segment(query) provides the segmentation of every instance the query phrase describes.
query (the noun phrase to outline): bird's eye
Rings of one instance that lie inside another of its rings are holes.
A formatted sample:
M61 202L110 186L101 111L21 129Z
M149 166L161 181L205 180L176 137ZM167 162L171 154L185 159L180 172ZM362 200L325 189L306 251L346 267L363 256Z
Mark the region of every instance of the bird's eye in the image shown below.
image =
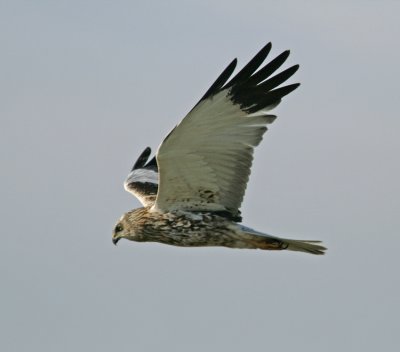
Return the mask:
M116 225L115 230L116 233L121 232L123 230L123 226L121 224L117 224L119 225Z

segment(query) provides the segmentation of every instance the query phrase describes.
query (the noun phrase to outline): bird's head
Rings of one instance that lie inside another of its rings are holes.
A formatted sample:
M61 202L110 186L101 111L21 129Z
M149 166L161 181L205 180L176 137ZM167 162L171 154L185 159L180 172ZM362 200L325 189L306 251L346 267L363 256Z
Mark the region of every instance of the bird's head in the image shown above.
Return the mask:
M112 238L112 242L116 245L121 238L125 238L129 240L136 241L141 241L141 233L140 228L141 220L143 216L144 208L140 208L128 212L123 215L119 220L115 226L113 231Z
M121 238L123 238L127 237L128 232L129 233L127 229L129 228L128 223L126 220L126 214L124 214L117 223L113 231L112 238L112 242L113 242L115 246Z

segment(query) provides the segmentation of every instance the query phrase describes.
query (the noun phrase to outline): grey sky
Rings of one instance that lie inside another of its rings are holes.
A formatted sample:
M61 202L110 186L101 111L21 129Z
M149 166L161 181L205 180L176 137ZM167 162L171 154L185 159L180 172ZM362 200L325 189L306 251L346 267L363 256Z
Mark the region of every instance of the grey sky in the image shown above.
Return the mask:
M0 1L0 108L1 218L3 239L0 248L0 351L9 351L325 351L394 351L398 345L400 303L399 260L400 237L399 102L399 1L252 1L155 2L115 1ZM121 241L116 249L111 242L111 231L120 214L140 204L123 190L122 182L139 153L148 145L155 149L168 131L186 114L227 64L236 56L241 68L267 41L273 41L272 57L291 48L290 64L300 63L300 70L291 81L303 84L276 109L278 116L258 150L243 208L244 224L275 235L303 239L322 239L329 249L324 258L288 252L278 253L217 248L186 249Z

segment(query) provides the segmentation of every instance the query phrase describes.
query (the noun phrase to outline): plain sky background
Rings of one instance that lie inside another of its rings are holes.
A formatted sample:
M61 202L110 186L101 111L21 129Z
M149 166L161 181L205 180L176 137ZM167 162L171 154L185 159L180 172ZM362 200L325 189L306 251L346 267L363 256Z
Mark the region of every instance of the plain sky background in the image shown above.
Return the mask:
M0 211L2 234L0 249L0 351L364 351L397 351L399 347L400 319L400 243L399 90L400 34L400 1L99 1L0 1L0 146L1 186ZM110 235L119 215L140 205L121 185L136 158L147 145L155 149L169 130L188 112L228 63L237 56L241 68L268 40L273 42L272 58L287 48L292 50L287 65L300 64L300 69L291 82L301 82L301 87L285 99L275 112L278 116L256 153L255 163L243 206L244 224L272 234L294 238L323 240L329 249L325 257L289 252L270 252L216 248L189 249L122 241L114 248Z

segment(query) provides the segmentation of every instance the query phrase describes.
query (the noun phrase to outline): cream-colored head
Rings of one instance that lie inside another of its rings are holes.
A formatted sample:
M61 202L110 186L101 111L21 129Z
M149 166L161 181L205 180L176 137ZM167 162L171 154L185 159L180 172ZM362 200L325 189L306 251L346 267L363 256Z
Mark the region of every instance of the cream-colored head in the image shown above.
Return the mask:
M129 223L127 220L127 214L129 213L125 213L119 220L116 225L113 231L112 238L112 242L113 242L115 246L121 238L126 238L130 233L130 228Z
M126 213L120 218L115 227L113 231L112 240L115 246L121 238L125 238L129 240L136 241L140 241L141 236L140 229L141 220L146 210L145 208L135 209L130 211Z

